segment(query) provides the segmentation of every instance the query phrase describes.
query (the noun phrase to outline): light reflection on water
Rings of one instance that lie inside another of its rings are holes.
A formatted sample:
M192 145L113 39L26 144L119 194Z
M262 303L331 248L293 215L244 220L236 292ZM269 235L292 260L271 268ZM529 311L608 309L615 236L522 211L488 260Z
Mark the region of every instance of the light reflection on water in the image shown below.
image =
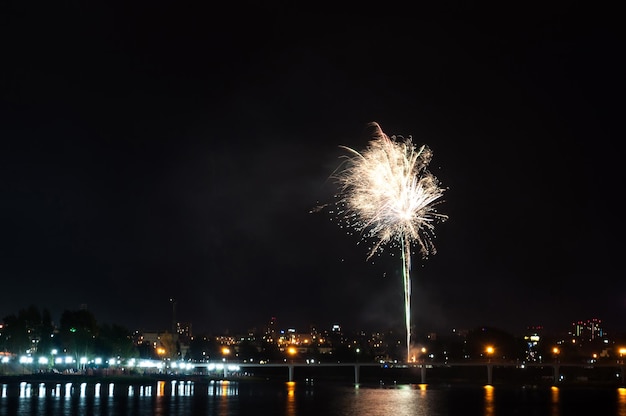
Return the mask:
M619 388L618 391L618 410L617 415L620 416L626 416L626 388Z
M39 415L80 415L115 416L130 415L145 416L202 415L239 416L251 414L270 414L280 416L349 416L354 415L389 416L443 416L453 415L476 416L495 416L501 414L544 414L554 416L576 415L580 409L589 409L595 414L626 416L626 388L564 390L557 387L533 387L467 386L461 387L414 384L387 386L346 385L305 382L264 383L260 382L243 384L233 381L208 381L200 383L175 381L157 381L152 385L134 385L107 383L40 383L0 384L0 415L14 416Z
M285 416L296 416L297 414L296 409L296 382L290 381L286 383L287 390L286 403L286 407Z
M390 415L397 416L413 415L420 416L434 416L446 414L436 408L436 404L437 400L431 400L430 391L422 385L399 385L392 388L360 388L351 399L342 401L340 405L342 412L337 414L348 415L361 415L384 416Z
M555 386L551 386L551 416L558 416L560 415L559 402L559 388Z
M484 415L487 416L494 416L495 414L494 391L494 387L491 385L486 385L485 387L484 385L485 399L485 408Z

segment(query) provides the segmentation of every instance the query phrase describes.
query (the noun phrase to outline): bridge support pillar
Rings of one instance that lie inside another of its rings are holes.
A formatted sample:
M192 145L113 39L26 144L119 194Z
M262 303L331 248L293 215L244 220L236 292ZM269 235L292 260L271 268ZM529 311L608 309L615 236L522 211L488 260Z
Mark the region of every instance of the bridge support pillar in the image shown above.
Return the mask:
M288 368L289 373L288 377L288 381L292 382L294 378L294 365L289 365Z
M492 381L493 365L490 363L488 363L487 366L487 385L492 385Z
M421 367L421 383L424 384L426 383L426 366L422 364Z
M354 369L354 382L355 384L359 384L360 372L360 366L359 364L355 364Z
M553 367L554 372L553 373L553 384L558 384L559 380L559 372L560 374L559 368L559 364L554 364Z

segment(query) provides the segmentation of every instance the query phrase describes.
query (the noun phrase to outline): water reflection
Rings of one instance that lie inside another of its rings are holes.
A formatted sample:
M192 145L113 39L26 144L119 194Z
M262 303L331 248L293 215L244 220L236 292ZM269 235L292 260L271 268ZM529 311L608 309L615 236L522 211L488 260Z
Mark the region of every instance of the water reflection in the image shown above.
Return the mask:
M188 406L187 402L180 402L177 398L210 397L220 397L217 414L229 416L231 411L228 398L239 395L239 383L226 381L210 381L198 384L188 380L182 381L174 380L170 381L160 380L153 384L142 384L88 383L84 382L76 383L38 383L23 382L12 384L0 384L0 414L34 414L38 415L81 414L124 415L129 408L147 408L146 414L153 415L157 414L164 415L176 414L178 407ZM295 395L291 394L291 398L295 410ZM114 404L113 408L108 406Z
M551 386L551 415L554 416L559 416L560 414L559 401L559 388L555 386Z
M266 406L273 408L272 414L291 416L296 416L299 409L306 409L307 405L299 402L306 399L309 403L317 399L312 383L305 382L301 391L296 382L290 381L282 385L280 394L250 396L248 386L246 399L239 396L239 383L227 381L208 381L204 383L195 383L188 381L170 381L160 380L151 385L134 385L107 383L80 383L32 384L24 382L16 386L1 385L0 415L80 415L85 414L105 416L135 415L165 416L183 414L213 414L223 416L240 416L242 399L246 406L256 407L256 404L250 404L254 397ZM348 397L337 400L342 394L323 399L332 404L332 410L326 414L374 414L399 416L406 415L436 416L447 414L441 410L441 392L429 390L426 384L374 388L343 387L340 393L345 393ZM265 392L269 387L261 384L255 387Z
M436 386L425 384L382 386L346 385L315 385L311 382L283 382L276 384L255 383L249 384L232 381L197 381L159 380L153 384L133 385L118 383L32 383L0 384L0 415L42 415L46 416L79 415L112 416L132 415L141 416L171 416L185 414L228 416L240 416L246 414L272 414L278 416L314 415L337 416L341 415L446 416L452 414L462 414L466 416L493 416L501 414L539 414L555 416L569 416L570 409L578 411L586 405L604 415L626 416L626 389L583 390L584 394L566 387L522 388L477 385L464 387Z
M157 392L157 397L164 396L165 394L165 388L166 382L164 381L158 381L156 390Z
M484 395L485 393L484 400L485 404L484 405L484 416L494 416L495 414L494 391L494 387L491 385L484 385Z
M618 388L618 402L617 415L620 416L626 416L626 388Z
M231 384L234 386L235 383L231 383L228 381L222 381L220 386L219 393L220 399L219 404L219 408L218 415L230 415L230 403L229 396L233 394L233 390L231 390Z
M181 396L193 396L195 391L193 383L189 381L183 382L172 382L172 387L166 388L166 382L162 381L158 381L155 389L150 385L128 385L124 384L116 386L113 382L106 385L99 383L90 384L85 382L81 383L49 384L43 383L33 384L25 382L18 383L17 391L13 391L14 387L9 384L4 384L0 385L0 398L5 398L15 396L20 398L41 397L58 397L62 398L77 397L81 398L90 397L98 398L103 397L110 397L116 395L120 395L128 397L139 396L153 396L153 390L156 390L156 396L170 395ZM223 394L231 394L233 390L229 389Z
M420 393L420 396L423 400L426 396L427 384L418 384L418 388Z
M367 388L354 388L352 394L334 404L336 408L332 414L343 415L351 414L358 415L365 414L403 416L435 416L447 414L445 404L440 401L441 395L435 390L429 390L426 384L419 384L415 385L398 385L391 387Z
M286 411L286 416L296 416L296 396L295 392L296 384L293 380L286 383L287 390Z

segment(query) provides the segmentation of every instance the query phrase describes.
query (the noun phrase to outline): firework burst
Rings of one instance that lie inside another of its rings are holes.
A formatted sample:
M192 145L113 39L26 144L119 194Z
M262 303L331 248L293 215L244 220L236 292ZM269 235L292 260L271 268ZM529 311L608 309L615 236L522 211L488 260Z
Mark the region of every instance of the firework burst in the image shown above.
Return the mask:
M410 277L412 244L417 242L423 259L436 252L433 242L435 224L448 218L445 214L438 213L437 209L444 191L436 177L427 169L433 154L427 146L415 147L410 137L395 136L389 137L385 134L377 123L371 123L373 134L369 145L362 153L348 147L340 146L348 152L340 168L331 176L339 186L337 217L341 224L360 233L363 240L372 242L367 259L371 258L375 253L382 251L385 246L400 247L402 256L405 303L405 315L407 340L407 362L410 358L410 308L411 284Z

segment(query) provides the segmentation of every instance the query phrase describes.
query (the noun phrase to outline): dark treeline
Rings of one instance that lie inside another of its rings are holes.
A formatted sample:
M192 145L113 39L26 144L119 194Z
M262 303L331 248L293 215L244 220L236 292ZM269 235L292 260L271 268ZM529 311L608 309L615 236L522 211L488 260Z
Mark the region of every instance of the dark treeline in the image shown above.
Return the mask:
M21 355L27 354L49 356L55 351L60 355L86 356L93 355L108 357L138 357L138 351L133 343L132 334L127 328L114 324L98 324L94 315L89 311L84 309L63 311L58 326L54 325L49 309L40 310L37 306L32 305L27 308L19 310L17 314L11 314L3 318L3 324L0 334L0 349L5 352Z

